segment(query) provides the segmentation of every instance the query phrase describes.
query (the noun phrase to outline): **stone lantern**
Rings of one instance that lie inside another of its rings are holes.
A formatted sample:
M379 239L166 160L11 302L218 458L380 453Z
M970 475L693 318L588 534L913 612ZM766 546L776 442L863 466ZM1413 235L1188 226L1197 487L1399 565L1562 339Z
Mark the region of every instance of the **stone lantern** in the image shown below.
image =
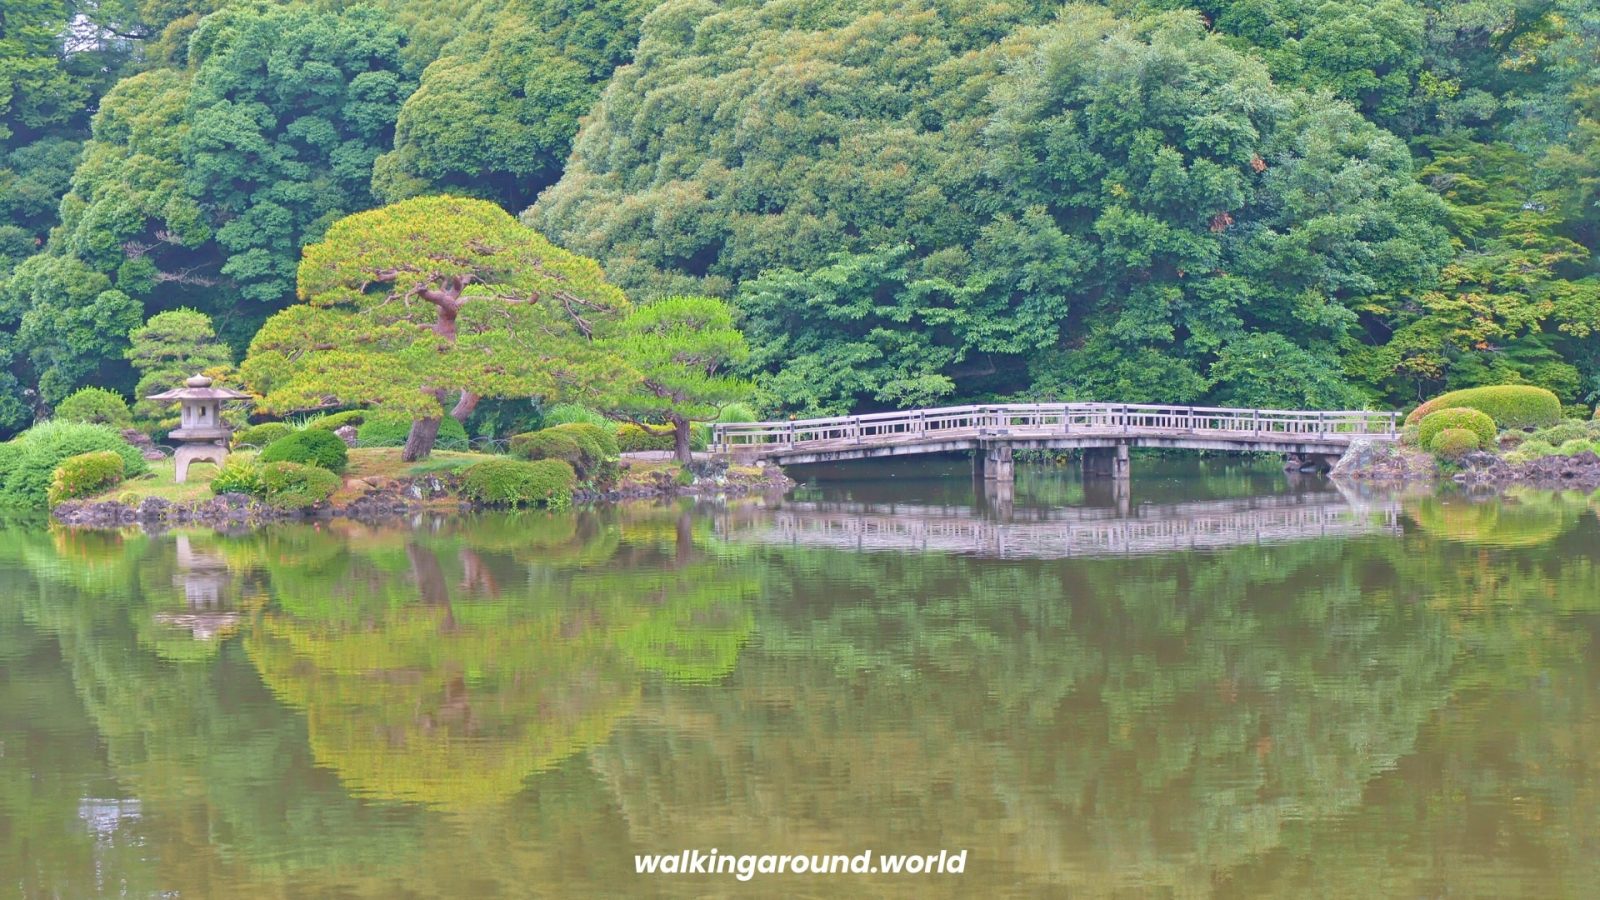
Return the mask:
M181 442L174 454L176 482L185 482L189 465L196 460L207 460L221 467L228 453L227 443L232 430L223 423L221 416L222 403L227 400L247 399L250 395L229 389L212 387L212 378L198 374L186 380L185 387L152 395L148 399L158 401L178 401L181 405L180 427L170 432L168 436Z

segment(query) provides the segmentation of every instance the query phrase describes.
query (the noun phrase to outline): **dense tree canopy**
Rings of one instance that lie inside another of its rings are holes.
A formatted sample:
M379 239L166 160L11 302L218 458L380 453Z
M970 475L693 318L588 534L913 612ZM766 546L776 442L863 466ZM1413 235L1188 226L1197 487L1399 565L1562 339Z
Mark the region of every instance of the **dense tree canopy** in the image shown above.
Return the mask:
M793 0L377 0L259 4L232 0L16 0L0 12L0 434L16 430L78 387L101 383L131 396L137 375L123 360L129 327L181 307L210 315L217 337L239 355L268 316L290 303L301 252L339 218L389 202L444 193L496 202L558 245L592 258L637 302L688 294L731 301L752 349L743 367L768 413L815 413L1009 397L1396 406L1448 389L1506 381L1545 385L1570 403L1600 400L1600 41L1589 0L1139 0L1060 6L1032 0Z

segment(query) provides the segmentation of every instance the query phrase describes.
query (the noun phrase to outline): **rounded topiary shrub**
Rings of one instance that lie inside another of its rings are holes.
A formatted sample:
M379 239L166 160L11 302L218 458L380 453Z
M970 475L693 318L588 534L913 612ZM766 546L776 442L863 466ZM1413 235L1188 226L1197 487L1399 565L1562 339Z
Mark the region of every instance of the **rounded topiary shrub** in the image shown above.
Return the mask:
M330 431L312 429L294 432L269 444L261 453L260 462L264 464L280 462L289 462L313 465L331 472L342 472L348 461L348 451L345 443Z
M288 461L264 463L260 469L260 497L269 505L276 509L289 510L311 507L328 500L340 486L341 479L330 470L317 466Z
M1495 421L1485 413L1472 408L1446 408L1434 412L1423 418L1419 424L1419 441L1424 448L1432 450L1434 438L1445 430L1464 429L1472 432L1477 436L1479 449L1487 449L1495 445L1498 431Z
M1555 446L1559 446L1571 440L1586 439L1591 436L1586 423L1581 421L1567 420L1553 426L1537 430L1530 435L1530 439L1542 440Z
M1457 460L1480 448L1480 436L1469 428L1446 428L1434 436L1429 448L1436 456L1451 460Z
M242 427L233 433L231 444L235 448L248 446L263 448L280 439L294 433L295 429L284 422L268 422L260 424Z
M666 425L641 425L630 423L617 426L615 436L620 452L670 451L674 449L673 427Z
M54 471L52 481L47 493L48 502L52 506L68 500L99 494L123 481L125 468L123 458L112 450L101 450L72 456L62 462Z
M556 425L549 429L572 435L587 454L596 460L614 459L620 454L619 446L614 434L607 425L598 425L584 422Z
M556 459L565 461L577 468L583 456L583 449L575 435L551 428L515 435L509 441L510 454L522 460L533 460Z
M551 507L569 506L577 480L576 471L564 461L555 459L528 461L508 459L495 459L478 463L467 469L462 477L461 492L464 497L481 504L500 506L544 505Z
M260 496L264 491L262 480L262 466L253 455L231 454L225 461L220 471L209 484L213 494L219 495L233 493Z
M357 445L361 447L399 447L405 444L414 420L411 416L401 413L367 412L357 431ZM442 419L435 446L440 449L467 449L470 442L464 426L454 418L447 416Z
M116 453L123 460L125 477L131 478L147 473L149 468L139 451L124 440L118 431L109 426L53 420L35 426L14 439L0 453L0 505L29 508L42 508L48 504L48 495L55 471L66 459L83 454L103 450Z
M1561 403L1555 394L1545 389L1526 385L1501 385L1452 391L1429 400L1410 413L1405 420L1407 424L1419 422L1428 415L1440 409L1463 407L1478 410L1488 415L1502 428L1539 428L1556 424L1562 417Z
M564 424L577 423L585 423L605 427L608 422L602 414L581 405L569 403L560 403L549 407L543 411L543 424L546 429Z
M119 429L132 427L132 415L128 404L120 394L98 387L84 387L65 398L55 407L54 418L60 421L108 425Z

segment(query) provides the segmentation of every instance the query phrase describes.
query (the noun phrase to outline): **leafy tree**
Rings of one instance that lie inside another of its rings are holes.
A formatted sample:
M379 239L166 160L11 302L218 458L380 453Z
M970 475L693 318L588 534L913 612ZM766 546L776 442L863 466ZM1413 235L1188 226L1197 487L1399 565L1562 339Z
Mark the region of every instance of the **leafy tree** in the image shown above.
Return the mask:
M178 309L156 314L129 334L129 347L124 354L140 376L135 389L134 414L145 420L160 420L172 417L173 408L147 399L151 395L180 387L187 378L198 373L212 374L232 364L232 352L217 340L209 316L191 309Z
M589 341L594 329L624 311L628 302L592 261L560 249L489 202L453 197L422 197L346 217L329 228L323 241L307 247L299 271L299 294L306 302L276 315L259 331L241 368L245 381L264 397L261 406L271 411L360 404L408 412L415 420L402 456L411 461L429 455L445 413L463 422L481 397L548 396L591 390L621 374L613 360Z
M398 113L394 151L377 160L373 181L375 192L390 202L416 195L445 192L483 197L521 210L559 176L581 116L588 110L614 69L630 58L641 21L653 0L524 0L515 3L476 3L463 32L429 64L418 87Z
M742 363L749 353L745 337L735 325L733 309L722 300L704 297L667 297L636 308L621 320L608 344L638 372L638 378L617 401L616 408L630 418L665 421L673 426L675 457L681 464L691 462L690 421L717 418L723 405L748 398L751 386L728 373Z

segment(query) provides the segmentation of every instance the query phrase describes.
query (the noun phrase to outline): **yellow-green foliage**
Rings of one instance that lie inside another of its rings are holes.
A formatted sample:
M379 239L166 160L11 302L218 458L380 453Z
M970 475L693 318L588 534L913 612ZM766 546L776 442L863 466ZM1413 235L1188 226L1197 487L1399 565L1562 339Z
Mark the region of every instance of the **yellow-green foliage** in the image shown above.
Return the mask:
M233 454L227 458L219 472L209 484L213 493L219 495L230 493L235 493L260 496L264 490L260 465L252 456Z
M261 497L268 505L278 509L299 509L312 506L327 500L340 486L340 478L331 471L317 466L288 461L268 462L261 467Z
M670 451L674 449L674 429L669 425L640 425L630 423L617 426L615 437L621 452Z
M1530 435L1530 439L1543 441L1555 446L1559 446L1571 440L1588 439L1591 435L1586 422L1569 419L1551 427L1538 430Z
M1410 413L1405 420L1407 424L1419 422L1434 411L1457 407L1476 409L1487 414L1502 428L1546 427L1559 422L1562 416L1561 404L1555 394L1546 389L1524 385L1501 385L1452 391L1429 400Z
M358 426L365 420L366 410L348 410L340 412L325 414L306 422L304 426L307 429L334 431L346 425Z
M461 490L463 496L482 504L512 506L543 505L562 508L570 504L572 492L577 482L577 475L572 466L560 459L544 459L533 461L494 459L479 463L467 469L463 476Z
M1438 457L1453 460L1459 459L1479 448L1479 435L1467 428L1447 428L1435 435L1428 447Z
M1558 447L1556 451L1559 455L1566 456L1572 456L1586 452L1593 452L1596 446L1594 443L1584 439L1573 439L1563 443Z
M262 448L293 433L293 427L284 422L267 422L261 424L243 427L234 432L232 440L232 447L252 446Z
M1404 446L1408 446L1413 447L1420 446L1420 426L1414 423L1403 425L1400 434L1400 443Z
M99 493L121 482L124 476L125 466L121 456L112 450L102 450L75 455L65 460L55 469L48 493L48 501L51 505Z
M1418 438L1422 447L1433 451L1433 442L1438 435L1447 430L1464 429L1475 434L1479 449L1487 449L1494 446L1497 434L1496 423L1490 416L1476 409L1460 407L1435 410L1423 418L1419 424Z

